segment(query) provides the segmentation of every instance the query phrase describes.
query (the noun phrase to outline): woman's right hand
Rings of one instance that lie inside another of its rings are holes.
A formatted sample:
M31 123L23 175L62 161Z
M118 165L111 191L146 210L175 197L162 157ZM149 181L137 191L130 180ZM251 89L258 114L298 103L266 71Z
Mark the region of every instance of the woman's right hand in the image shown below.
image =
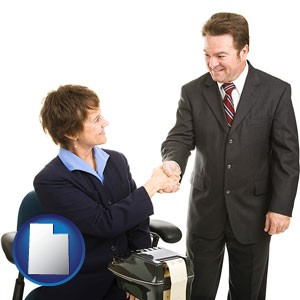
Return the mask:
M143 185L151 198L156 192L162 192L165 190L170 190L174 192L178 191L180 186L179 182L180 178L179 174L174 174L170 176L166 175L166 174L163 169L162 166L161 166L154 169L150 179Z

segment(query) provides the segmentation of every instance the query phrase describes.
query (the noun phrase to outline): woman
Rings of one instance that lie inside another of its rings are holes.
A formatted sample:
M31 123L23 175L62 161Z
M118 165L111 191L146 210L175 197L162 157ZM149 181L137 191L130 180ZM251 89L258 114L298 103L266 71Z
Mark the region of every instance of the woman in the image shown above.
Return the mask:
M82 267L78 274L69 281L61 285L41 288L40 299L45 300L52 299L93 300L110 299L115 300L129 298L134 300L134 297L125 293L117 287L114 277L107 268L113 257L126 251L150 247L151 243L149 229L149 216L153 214L153 206L150 198L158 191L173 189L178 184L179 176L167 177L161 167L155 168L151 177L142 187L137 188L129 169L125 156L118 152L97 147L106 142L105 127L109 124L102 115L98 96L92 91L85 87L76 85L65 85L49 93L45 99L41 112L41 122L44 129L60 147L59 154L41 170L34 180L34 187L39 198L47 213L62 215L77 225L84 237L86 249L86 256Z

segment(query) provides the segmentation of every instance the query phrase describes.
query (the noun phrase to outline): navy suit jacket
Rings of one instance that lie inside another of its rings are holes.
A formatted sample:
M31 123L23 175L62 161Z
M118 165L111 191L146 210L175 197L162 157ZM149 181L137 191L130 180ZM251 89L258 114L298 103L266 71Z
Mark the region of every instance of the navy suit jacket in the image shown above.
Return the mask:
M149 229L149 216L154 213L152 203L144 187L136 188L136 184L132 178L126 158L116 151L104 150L110 155L104 173L104 185L94 175L81 171L69 171L57 156L34 178L34 188L46 212L63 216L77 225L85 240L86 254L82 268L77 275L65 284L53 287L43 287L40 299L45 300L74 299L98 299L124 299L124 293L116 287L115 279L107 267L114 255L122 254L130 249L138 249L150 247L151 243Z
M208 73L183 86L178 108L176 124L171 130L162 146L162 152L163 160L175 160L184 172L190 152L195 149L195 161L191 181L192 186L188 214L188 227L191 232L207 238L213 238L222 233L227 218L229 218L234 234L239 241L246 244L256 242L265 235L264 230L265 216L268 210L278 213L291 216L297 188L299 172L299 152L297 128L294 112L291 100L291 88L289 84L281 80L254 68L249 63L249 70L231 129L227 124L221 97L217 84Z

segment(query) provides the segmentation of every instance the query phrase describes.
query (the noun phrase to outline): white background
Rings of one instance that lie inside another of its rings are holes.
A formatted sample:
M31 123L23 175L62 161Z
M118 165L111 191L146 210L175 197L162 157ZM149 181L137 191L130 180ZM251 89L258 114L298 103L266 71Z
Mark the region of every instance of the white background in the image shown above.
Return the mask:
M204 63L202 37L200 33L203 23L214 13L220 11L230 11L243 14L248 20L250 27L250 52L248 58L254 66L291 83L294 106L298 120L300 112L299 102L300 97L299 84L299 16L295 1L290 0L282 1L229 1L171 0L111 0L107 1L95 0L25 0L2 0L0 4L0 89L1 167L0 234L16 229L16 218L21 198L32 189L33 176L51 159L57 154L57 147L42 131L39 121L39 113L42 100L50 90L55 89L60 85L69 83L85 85L97 92L105 116L110 122L107 132L108 141L105 147L121 151L127 156L134 177L138 185L142 185L161 161L160 146L175 120L175 112L182 85L206 72ZM297 199L290 229L285 234L272 238L268 288L268 300L300 299L298 272L300 268L299 255L300 209ZM191 158L180 191L174 195L158 195L153 198L156 211L154 217L174 222L182 228L184 236L181 242L166 247L185 253L185 228L191 166L193 158ZM6 261L5 256L0 253L0 299L11 299L17 271L15 266ZM217 300L226 299L228 274L226 259ZM26 294L34 285L27 283Z

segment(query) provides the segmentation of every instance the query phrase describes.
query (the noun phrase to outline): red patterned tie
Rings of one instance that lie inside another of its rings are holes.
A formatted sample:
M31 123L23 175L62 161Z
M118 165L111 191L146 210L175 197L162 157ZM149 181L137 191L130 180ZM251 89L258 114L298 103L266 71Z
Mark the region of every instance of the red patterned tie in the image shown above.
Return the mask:
M228 123L228 126L231 127L235 113L235 111L232 98L231 95L232 91L235 87L235 85L234 84L230 82L231 83L224 83L222 86L225 92L223 103L225 111L226 118Z

